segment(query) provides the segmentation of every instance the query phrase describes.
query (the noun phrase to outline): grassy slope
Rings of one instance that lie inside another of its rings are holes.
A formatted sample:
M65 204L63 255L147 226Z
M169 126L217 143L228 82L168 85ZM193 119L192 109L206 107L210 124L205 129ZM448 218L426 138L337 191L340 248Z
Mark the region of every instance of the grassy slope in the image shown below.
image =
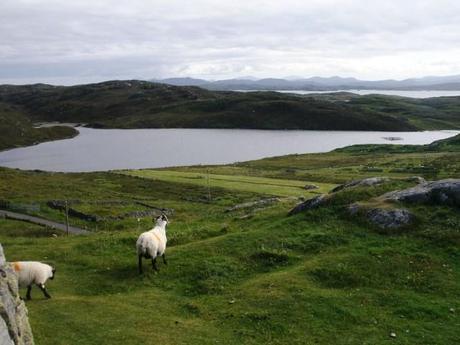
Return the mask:
M19 108L0 103L0 150L8 149L15 147L31 145L41 142L69 138L79 134L74 128L62 126L58 126L46 128L34 128L31 121Z
M197 128L230 128L348 130L388 130L401 131L406 130L460 128L460 98L456 97L422 100L384 96L358 96L350 94L300 96L270 92L241 93L237 92L215 92L194 87L181 87L137 81L113 81L104 83L64 87L57 87L46 85L8 86L0 86L0 101L20 105L25 108L32 119L45 121L84 122L96 127L139 128L174 127Z
M393 147L393 155L385 154L380 146L362 146L320 155L290 156L252 162L234 166L211 167L212 172L229 177L213 179L214 183L225 188L211 187L213 202L205 202L207 188L200 183L182 183L192 171L203 174L210 168L189 168L171 177L165 172L143 178L107 173L75 174L49 174L0 169L0 198L24 203L39 202L42 209L37 213L61 220L62 215L46 208L45 201L51 199L116 200L141 200L176 210L169 228L168 267L160 266L161 272L155 275L150 272L141 277L137 276L134 246L138 232L149 227L149 219L142 219L139 229L133 219L97 225L99 232L87 237L51 238L34 225L6 220L0 221L0 239L10 260L33 259L54 262L58 268L57 278L48 285L53 300L43 301L38 291L32 292L35 299L27 303L37 344L216 344L419 344L454 344L459 340L460 280L460 218L457 209L429 206L411 207L419 221L406 232L398 234L382 234L363 222L347 217L342 205L411 184L400 180L379 187L343 192L335 203L325 208L288 218L285 213L296 202L289 199L261 210L224 211L231 205L268 196L259 192L284 195L283 186L290 186L296 180L308 182L303 176L315 176L319 180L333 183L350 175L367 176L358 167L367 161L386 168L378 174L401 178L409 174L390 171L414 159L418 162L436 161L444 177L458 177L458 168L451 155L458 155L456 138L433 147ZM270 182L261 190L254 190L253 182ZM280 181L265 180L264 175L277 176ZM396 339L389 338L390 332L396 332ZM250 192L243 190L246 185L252 187Z

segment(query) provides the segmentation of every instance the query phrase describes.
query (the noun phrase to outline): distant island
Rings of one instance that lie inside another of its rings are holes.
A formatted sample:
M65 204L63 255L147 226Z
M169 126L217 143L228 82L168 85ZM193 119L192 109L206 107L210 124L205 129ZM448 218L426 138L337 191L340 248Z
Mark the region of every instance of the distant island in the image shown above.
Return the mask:
M195 86L180 86L137 80L125 80L73 86L56 86L43 84L25 85L0 85L0 150L39 142L71 137L78 133L73 127L35 128L35 124L43 122L81 123L94 128L225 128L258 129L409 131L444 129L460 129L460 97L443 97L416 99L392 96L374 95L361 96L346 92L323 94L298 95L266 91L258 92L213 91Z

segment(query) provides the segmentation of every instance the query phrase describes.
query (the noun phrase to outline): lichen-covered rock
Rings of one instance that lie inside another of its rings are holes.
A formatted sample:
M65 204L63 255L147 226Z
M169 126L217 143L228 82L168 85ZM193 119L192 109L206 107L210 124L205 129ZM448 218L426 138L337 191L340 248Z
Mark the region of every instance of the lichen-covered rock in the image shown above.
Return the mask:
M340 185L331 190L331 194L342 190L345 189L353 187L372 186L384 183L385 182L389 181L389 179L385 177L370 177L372 178L368 178L356 180Z
M410 182L414 182L420 184L428 182L422 177L418 176L410 176L412 177L407 177L405 180L405 181Z
M239 210L244 209L256 207L266 207L271 205L280 201L280 199L276 197L272 197L274 198L267 198L245 203L235 205L231 207L226 209L226 212L230 212Z
M414 219L414 217L408 210L404 209L385 208L377 207L371 207L368 205L362 205L358 203L354 203L348 206L348 211L352 216L359 214L363 215L369 222L373 224L382 229L395 229L403 227L411 224Z
M413 221L413 216L408 210L404 209L390 209L377 208L367 211L367 218L370 222L379 227L383 229L391 229L400 228L409 225Z
M17 278L11 266L7 264L4 256L2 247L0 244L0 344L30 345L34 344L32 332L29 324L27 308L19 296Z
M351 215L355 215L358 214L361 209L361 207L358 203L354 203L348 206L348 210Z
M422 203L457 206L460 206L460 179L446 179L437 181L422 183L417 186L403 190L390 192L383 195L382 198L385 201L394 201L412 203Z
M328 198L326 194L322 194L311 199L309 199L297 205L292 209L289 211L288 216L289 216L308 210L316 208L326 203L329 198Z

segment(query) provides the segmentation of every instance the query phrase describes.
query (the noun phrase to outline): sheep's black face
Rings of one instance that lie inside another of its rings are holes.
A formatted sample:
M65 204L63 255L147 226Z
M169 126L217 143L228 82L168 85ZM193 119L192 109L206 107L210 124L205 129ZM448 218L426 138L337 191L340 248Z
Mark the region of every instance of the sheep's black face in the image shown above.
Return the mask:
M52 276L50 278L51 280L54 279L55 274L56 270L54 267L52 270Z
M154 222L163 221L167 222L168 224L169 222L169 221L166 215L164 214L163 214L159 216L155 219L154 218Z

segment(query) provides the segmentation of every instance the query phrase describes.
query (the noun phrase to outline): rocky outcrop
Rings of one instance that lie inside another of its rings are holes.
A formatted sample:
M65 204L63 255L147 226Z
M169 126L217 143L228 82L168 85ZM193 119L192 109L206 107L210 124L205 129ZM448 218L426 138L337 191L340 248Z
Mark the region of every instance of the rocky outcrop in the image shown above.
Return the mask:
M300 213L301 212L319 207L323 205L327 202L329 198L326 194L322 194L311 199L309 199L297 205L292 209L289 211L288 216L289 216Z
M358 180L354 180L350 182L340 185L336 187L330 191L329 195L323 194L307 200L297 205L289 211L288 216L293 215L301 212L319 207L325 204L333 198L333 194L342 190L354 187L371 186L377 185L386 182L390 179L383 177L372 177Z
M412 182L420 183L416 186L411 188L389 192L377 198L372 199L364 203L354 203L348 206L348 210L351 215L362 214L371 223L382 229L392 229L401 228L409 225L414 221L415 217L409 210L402 208L396 208L393 202L435 204L440 205L460 206L460 179L448 179L430 182L426 182L423 178L415 176L410 178ZM378 177L364 179L353 181L335 188L327 195L321 195L303 202L291 209L288 215L291 215L322 206L328 203L337 196L336 192L341 191L348 188L360 186L374 186L390 180L388 178Z
M413 216L408 210L404 209L390 209L377 208L367 211L367 218L370 222L379 227L383 229L391 229L400 228L409 225L413 221Z
M446 179L437 181L422 183L417 186L403 190L390 192L385 194L381 197L384 201L393 201L411 203L417 203L432 204L456 206L460 206L460 179Z
M364 214L365 218L371 223L382 229L395 229L404 227L409 225L414 221L414 217L408 210L404 209L385 208L377 207L373 207L363 206L357 203L354 203L348 207L348 210L351 215L355 215L359 213Z
M404 227L411 224L415 218L409 210L401 208L393 208L391 202L415 203L460 206L460 179L450 179L428 182L418 177L413 177L413 182L420 182L417 186L403 190L393 191L385 194L378 198L379 203L386 206L380 207L373 207L369 205L362 205L355 203L348 207L350 214L354 215L358 213L364 214L367 220L382 229L394 229Z
M405 181L410 182L412 182L420 184L428 182L422 177L418 176L410 176L412 177L407 177L405 180Z
M0 246L0 344L9 345L29 345L34 344L32 332L29 324L27 308L19 296L17 279L16 275L10 265L6 263L1 244Z
M271 205L280 201L280 199L275 197L273 198L269 198L258 200L252 202L248 202L240 204L238 204L226 209L226 212L231 212L243 209L245 209L257 207L266 207Z
M370 186L378 185L389 181L389 179L385 177L370 177L372 178L368 178L356 180L340 185L331 190L331 193L333 193L346 189L353 187Z

